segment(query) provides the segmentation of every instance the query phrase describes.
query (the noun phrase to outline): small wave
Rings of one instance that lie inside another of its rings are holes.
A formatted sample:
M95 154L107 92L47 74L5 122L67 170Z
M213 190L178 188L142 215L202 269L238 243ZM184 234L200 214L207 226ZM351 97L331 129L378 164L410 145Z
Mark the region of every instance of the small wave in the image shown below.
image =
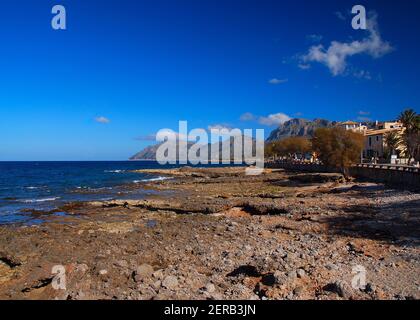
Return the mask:
M39 187L31 186L27 187L24 188L31 190L38 189L39 189Z
M121 173L125 172L125 170L121 170L117 169L119 170L106 170L103 172L108 173Z
M60 197L50 197L52 198L35 199L20 200L19 202L28 203L32 203L45 202L54 201L60 199Z
M159 177L147 179L138 180L134 180L133 183L149 182L160 181L171 179L173 179L169 177L165 177L159 176Z

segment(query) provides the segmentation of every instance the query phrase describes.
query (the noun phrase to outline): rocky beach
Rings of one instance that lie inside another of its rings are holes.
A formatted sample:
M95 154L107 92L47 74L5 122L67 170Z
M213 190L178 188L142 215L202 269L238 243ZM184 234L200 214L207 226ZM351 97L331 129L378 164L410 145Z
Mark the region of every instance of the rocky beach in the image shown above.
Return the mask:
M129 189L142 188L153 191L143 200L117 200L69 203L56 210L30 212L41 224L15 224L0 226L0 299L202 299L226 300L307 299L327 300L346 299L420 299L420 193L395 189L380 184L355 180L349 181L339 174L332 174L288 172L280 169L265 170L264 175L246 176L244 168L212 168L202 169L185 167L171 170L148 169L141 172L170 178L129 185ZM54 289L53 267L59 265L65 267L65 288ZM355 287L355 277L363 280Z

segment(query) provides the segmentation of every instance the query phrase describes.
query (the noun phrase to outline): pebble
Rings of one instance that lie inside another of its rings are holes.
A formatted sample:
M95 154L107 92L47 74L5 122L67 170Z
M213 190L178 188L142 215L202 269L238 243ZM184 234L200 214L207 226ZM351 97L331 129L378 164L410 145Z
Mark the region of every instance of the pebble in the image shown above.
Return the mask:
M138 267L137 267L136 271L136 275L143 277L143 278L152 276L152 275L154 272L154 270L152 266L148 264L143 264Z
M351 288L346 282L342 281L336 281L336 282L328 284L325 288L324 286L324 290L336 293L341 297L345 299L349 299L352 295L352 290Z
M303 278L305 275L306 274L304 270L302 269L298 269L296 273L298 274L296 275L300 278Z
M178 281L176 277L174 276L168 276L163 280L162 285L162 286L166 288L171 290L175 290L178 286Z
M208 293L212 293L215 292L216 288L215 288L214 284L210 283L207 283L205 287L205 289Z

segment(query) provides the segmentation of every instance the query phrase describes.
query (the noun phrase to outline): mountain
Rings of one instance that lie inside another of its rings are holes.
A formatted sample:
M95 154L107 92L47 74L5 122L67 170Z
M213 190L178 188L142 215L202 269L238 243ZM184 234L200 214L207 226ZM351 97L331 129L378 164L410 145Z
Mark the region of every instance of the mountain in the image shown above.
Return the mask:
M158 148L164 143L162 142L157 144L149 146L148 146L136 154L129 158L129 160L156 160L156 155ZM188 142L187 145L187 149L189 150L193 144L192 142ZM178 152L178 146L176 146L177 154Z
M212 155L216 158L219 153L219 159L222 160L234 159L235 142L235 138L231 137L229 143L216 142L212 144L208 144L208 158L209 160L213 158ZM130 158L129 160L156 160L156 154L158 149L164 142L149 146L145 148ZM252 142L253 154L255 156L256 143L255 139L247 136L243 136L242 145L242 157L244 161L244 143L247 142L247 143ZM195 143L193 142L188 142L187 147L188 151ZM179 151L178 144L174 142L176 145L177 155ZM225 158L224 155L228 155ZM178 157L175 159L178 160Z
M158 144L154 145L148 146L142 150L131 157L130 156L129 160L155 160L156 154L156 152L158 148L161 144Z
M330 127L335 126L336 122L323 119L316 119L312 120L301 119L296 118L288 121L281 125L277 129L273 130L267 139L267 141L271 141L280 140L293 136L310 137L313 135L315 130L319 128Z

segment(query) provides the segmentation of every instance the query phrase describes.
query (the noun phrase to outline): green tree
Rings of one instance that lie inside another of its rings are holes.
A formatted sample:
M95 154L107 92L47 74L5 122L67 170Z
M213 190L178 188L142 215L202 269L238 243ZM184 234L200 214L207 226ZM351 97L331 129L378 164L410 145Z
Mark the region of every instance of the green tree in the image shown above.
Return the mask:
M407 152L407 149L404 143L403 137L401 133L396 131L391 131L393 132L386 133L384 136L385 147L384 152L384 157L388 159L390 159L391 155L395 154L399 157L405 156Z
M420 115L416 113L413 109L407 109L401 113L398 119L403 125L405 129L402 136L403 142L407 150L407 155L408 153L409 158L413 158L417 161L420 161Z
M312 139L312 146L317 155L324 165L331 167L339 168L345 176L348 176L348 167L359 162L361 153L364 145L364 137L362 134L358 133L338 127L334 127L332 128L320 128L316 130Z

